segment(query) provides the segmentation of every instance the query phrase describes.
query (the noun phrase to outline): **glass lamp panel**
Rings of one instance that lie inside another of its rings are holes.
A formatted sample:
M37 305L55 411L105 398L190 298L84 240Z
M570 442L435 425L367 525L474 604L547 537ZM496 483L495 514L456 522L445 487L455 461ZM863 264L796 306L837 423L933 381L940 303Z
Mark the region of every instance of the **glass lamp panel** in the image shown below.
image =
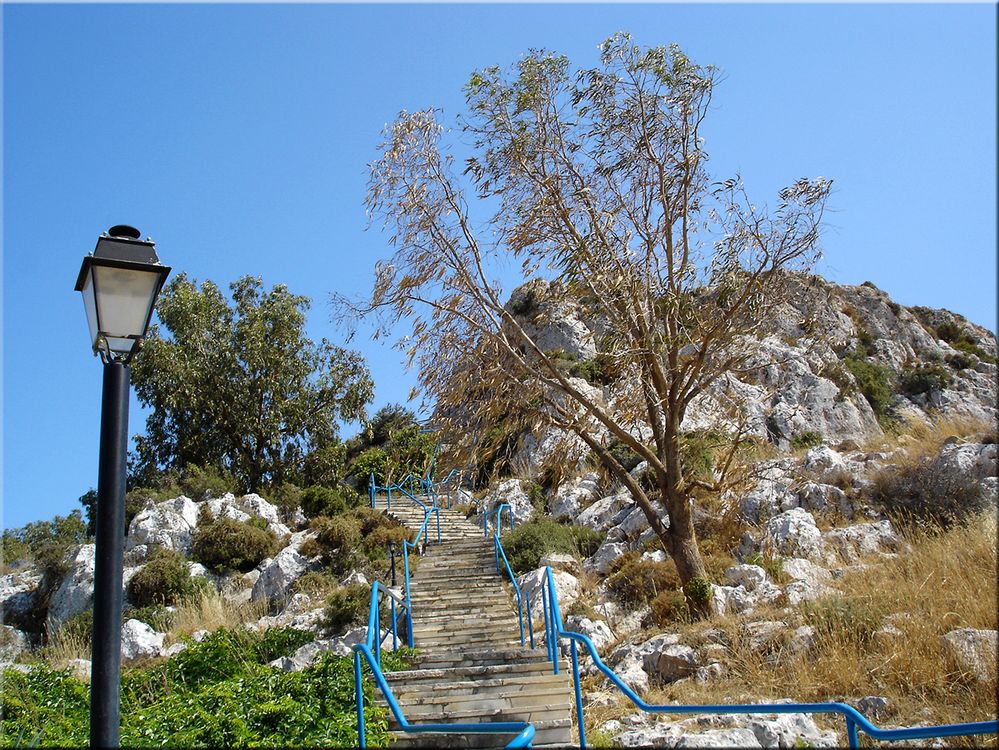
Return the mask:
M96 294L96 303L100 328L107 338L112 351L129 351L133 343L127 336L144 336L151 306L154 302L161 274L147 271L102 266L95 263L92 269Z
M99 331L97 319L97 312L92 275L89 271L85 277L81 291L89 330L91 347L95 342Z

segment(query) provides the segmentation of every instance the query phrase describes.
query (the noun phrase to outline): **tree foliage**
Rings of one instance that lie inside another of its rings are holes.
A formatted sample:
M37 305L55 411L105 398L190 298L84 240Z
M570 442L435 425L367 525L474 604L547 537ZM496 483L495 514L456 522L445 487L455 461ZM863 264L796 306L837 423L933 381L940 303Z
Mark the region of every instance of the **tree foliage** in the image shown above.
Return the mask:
M321 474L337 469L338 422L361 419L373 393L373 384L362 356L323 339L318 345L304 335L308 298L291 294L283 284L265 292L260 279L246 276L231 284L232 305L212 281L200 285L182 273L165 287L157 305L160 324L154 328L134 364L134 383L140 402L152 408L144 435L136 439L139 474L189 466L212 467L233 477L244 491L254 491L266 484L291 481L302 485L336 480Z
M578 436L629 490L676 563L682 583L704 575L691 517L692 490L719 486L683 473L680 430L690 401L752 362L756 333L788 292L791 271L808 269L816 258L821 216L831 183L823 178L800 179L780 191L772 211L751 201L738 177L712 182L702 132L716 82L716 70L695 64L676 45L642 48L620 33L602 44L600 67L574 72L565 56L532 50L507 71L492 66L473 74L465 89L467 116L461 121L475 152L464 164L478 204L470 210L470 192L457 173L435 110L404 112L387 129L370 177L367 209L390 230L395 255L378 266L372 297L352 309L378 316L377 336L392 336L401 322L409 325L397 344L419 368L421 393L435 404L445 443L468 446L477 434L510 413L529 413L536 431L552 424ZM623 374L611 406L602 390L574 377L530 335L530 310L508 310L490 264L498 256L519 261L525 277L545 275L567 296L584 301L601 326L600 348L607 370ZM651 489L641 486L607 448L617 440L650 466ZM741 433L736 429L731 452L720 457L718 475L729 466Z

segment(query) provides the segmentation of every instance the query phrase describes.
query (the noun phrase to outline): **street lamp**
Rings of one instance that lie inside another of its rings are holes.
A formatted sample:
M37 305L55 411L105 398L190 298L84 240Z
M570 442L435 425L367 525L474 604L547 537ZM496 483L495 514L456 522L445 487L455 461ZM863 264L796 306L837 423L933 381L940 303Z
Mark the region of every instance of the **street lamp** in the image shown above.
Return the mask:
M141 240L138 229L118 224L100 236L93 254L84 258L75 289L82 292L93 352L101 357L104 365L96 525L95 578L93 614L90 725L90 747L117 747L119 743L120 659L124 530L128 405L130 375L128 364L138 350L147 331L157 296L171 268L160 265L152 240Z

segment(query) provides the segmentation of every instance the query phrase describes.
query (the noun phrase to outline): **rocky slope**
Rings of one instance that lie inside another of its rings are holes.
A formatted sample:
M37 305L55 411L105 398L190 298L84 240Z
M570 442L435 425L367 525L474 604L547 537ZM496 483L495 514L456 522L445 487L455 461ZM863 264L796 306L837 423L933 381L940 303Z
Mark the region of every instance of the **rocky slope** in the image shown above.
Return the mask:
M712 620L698 624L664 624L648 605L623 602L609 582L614 563L631 552L642 564L665 562L645 518L619 486L587 468L585 446L555 430L517 436L516 476L500 477L474 504L480 512L508 502L518 523L528 522L541 504L548 516L601 532L605 539L590 557L550 556L567 625L590 636L607 662L636 690L650 695L679 686L722 684L743 668L741 653L754 652L775 672L810 658L824 638L807 607L848 597L857 575L913 556L913 550L886 510L886 492L903 493L907 476L932 477L936 487L959 488L953 503L973 503L994 517L996 501L996 340L989 332L948 311L900 307L874 286L843 287L803 276L797 294L774 320L773 330L758 342L761 358L783 363L720 385L752 406L752 432L775 448L772 456L751 465L746 486L698 510L703 539L712 539L712 519L724 515L730 526L725 542L713 548ZM326 650L346 655L363 634L363 628L328 629L322 619L328 591L295 590L292 584L328 565L316 546L317 533L300 514L283 519L276 507L257 495L194 499L183 496L147 505L130 523L126 539L125 584L149 563L154 549L165 548L191 558L193 533L207 516L253 522L281 540L277 550L246 573L217 574L188 558L187 571L224 602L256 609L247 626L259 629L285 624L314 633L314 641L272 664L281 670L302 670ZM621 705L585 658L587 716L604 715L598 729L620 745L789 747L842 745L843 731L803 715L718 717L658 722ZM0 661L27 670L43 633L29 631L43 619L50 634L92 606L95 547L89 543L69 552L59 580L43 580L42 570L10 560L0 582L4 621ZM546 282L533 282L513 293L511 309L532 310L522 318L546 349L560 349L579 363L594 359L601 328L579 304L566 300ZM941 626L939 653L961 674L962 685L995 686L995 616L983 627L967 627L957 620ZM185 648L185 640L134 617L123 624L123 656L126 661L168 657ZM869 401L850 365L861 360L878 367L891 389L890 403ZM910 636L903 619L916 613L888 612L870 630L871 643L891 643ZM710 393L691 408L686 428L716 424L721 412ZM539 486L548 463L568 446L564 478L557 486ZM839 694L876 718L888 703L885 695ZM522 574L519 583L540 613L540 569ZM607 385L580 382L611 404L629 384L624 379ZM360 569L339 574L339 586L368 582ZM66 665L87 676L90 664L79 659ZM738 698L775 701L788 697L771 693ZM920 718L892 716L900 725Z

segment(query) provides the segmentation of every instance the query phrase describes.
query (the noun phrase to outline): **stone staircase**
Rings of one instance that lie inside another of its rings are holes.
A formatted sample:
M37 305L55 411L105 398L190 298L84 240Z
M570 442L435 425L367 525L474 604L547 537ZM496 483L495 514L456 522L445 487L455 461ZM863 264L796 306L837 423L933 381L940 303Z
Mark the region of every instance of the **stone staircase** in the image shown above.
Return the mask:
M412 723L464 723L530 721L537 731L532 746L563 746L577 744L572 724L573 683L563 668L554 676L544 648L530 649L520 645L518 619L512 594L496 571L492 541L484 538L482 529L451 510L441 509L441 545L436 545L436 521L432 516L428 528L430 543L411 576L414 642L419 654L413 669L385 675L408 721ZM503 747L513 736L509 734L408 734L390 717L389 731L395 746L469 748ZM389 514L416 531L423 522L424 512L408 498L394 495ZM385 496L377 497L377 507L386 511ZM381 693L376 690L377 703L386 705Z

